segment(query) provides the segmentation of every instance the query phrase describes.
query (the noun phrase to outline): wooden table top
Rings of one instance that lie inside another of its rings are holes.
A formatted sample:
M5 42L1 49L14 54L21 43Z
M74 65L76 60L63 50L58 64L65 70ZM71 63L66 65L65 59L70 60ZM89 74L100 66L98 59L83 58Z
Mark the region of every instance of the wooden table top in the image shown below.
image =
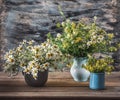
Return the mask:
M82 98L85 100L92 98L94 100L97 98L98 99L100 99L105 98L106 100L109 99L113 100L114 97L114 100L120 100L120 72L114 72L109 75L106 75L106 89L104 90L93 90L89 89L89 82L75 82L72 78L69 72L49 72L49 77L47 82L45 86L43 87L31 87L26 84L24 80L24 77L20 74L13 79L12 79L2 72L0 72L0 100L8 100L6 99L13 100L40 100L38 99L43 100L56 100L57 97L57 100L63 100L65 99L74 100Z

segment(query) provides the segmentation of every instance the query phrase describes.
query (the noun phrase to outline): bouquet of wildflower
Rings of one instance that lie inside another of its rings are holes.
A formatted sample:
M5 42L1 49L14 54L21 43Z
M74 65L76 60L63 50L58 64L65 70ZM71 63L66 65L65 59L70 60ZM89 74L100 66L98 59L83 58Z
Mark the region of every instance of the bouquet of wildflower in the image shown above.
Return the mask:
M56 38L52 37L51 34L48 34L48 38L56 45L58 46L62 53L72 55L70 56L79 57L85 57L89 54L92 54L96 52L106 52L116 50L116 48L111 46L111 42L113 38L114 37L112 33L108 33L104 30L98 26L97 27L96 20L96 16L93 23L87 23L83 20L82 20L77 23L73 22L74 21L67 20L59 25L63 30L62 29L62 33L58 33Z
M82 66L91 72L96 73L101 73L106 72L110 73L114 68L111 64L113 63L113 59L109 57L101 58L97 58L90 56L86 65L84 65Z
M7 73L8 71L11 75L15 75L19 70L21 70L26 73L29 74L31 73L36 80L37 76L38 71L43 71L48 70L48 68L52 63L61 59L62 53L61 53L56 45L52 45L49 40L45 41L46 42L39 44L41 45L34 45L34 41L29 41L23 40L18 47L13 49L14 50L8 50L10 51L6 53L4 57L5 61L5 67L4 69Z

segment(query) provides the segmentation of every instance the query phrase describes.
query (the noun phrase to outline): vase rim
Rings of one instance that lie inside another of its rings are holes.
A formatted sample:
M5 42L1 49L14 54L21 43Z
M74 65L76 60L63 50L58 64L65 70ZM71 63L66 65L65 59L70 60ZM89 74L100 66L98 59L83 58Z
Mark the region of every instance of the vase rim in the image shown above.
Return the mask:
M91 74L105 74L105 72L91 72Z
M74 57L74 59L87 59L89 57Z

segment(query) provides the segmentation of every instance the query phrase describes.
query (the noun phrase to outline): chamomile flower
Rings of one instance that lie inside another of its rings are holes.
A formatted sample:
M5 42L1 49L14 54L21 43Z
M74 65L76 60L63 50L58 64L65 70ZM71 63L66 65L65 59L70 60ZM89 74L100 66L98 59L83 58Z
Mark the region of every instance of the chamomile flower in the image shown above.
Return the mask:
M61 38L61 34L59 32L57 35L58 38Z
M28 40L23 40L23 43L26 43L27 41Z
M29 43L27 44L31 45L36 41L32 40L27 42Z
M22 61L20 64L20 67L24 67L25 65L24 61L23 63Z
M48 59L52 59L54 55L54 53L50 52L49 51L46 55L47 60Z
M22 45L18 45L20 46L15 49L20 52L21 51L23 50L23 46Z
M50 64L47 62L44 64L43 63L43 67L46 71L47 70Z
M32 50L34 48L32 46L28 46L27 49Z
M8 58L7 61L8 63L13 64L15 63L15 59L13 58Z
M37 63L36 62L35 60L31 61L27 64L33 66Z
M92 39L96 39L97 37L98 36L94 35L93 34Z
M30 70L28 68L24 68L23 72L28 73L26 74L30 74Z
M40 54L35 54L33 57L36 59L34 60L39 60L41 55Z
M64 40L62 37L61 39L62 43Z
M88 47L92 45L92 41L88 41L87 44Z
M64 27L65 26L65 22L63 22L60 24Z
M36 80L38 76L37 73L34 73L33 76L34 79Z
M9 52L7 52L4 56L4 60L8 59L9 55Z
M32 68L32 74L39 72L38 71L38 69L36 68Z
M32 52L35 53L39 52L41 48L39 45L35 45L32 49Z
M97 39L98 44L99 43L103 41L104 38L101 34Z
M10 64L14 64L15 63L15 59L13 55L10 54L10 56L9 54L7 59L6 57L6 61L10 63Z

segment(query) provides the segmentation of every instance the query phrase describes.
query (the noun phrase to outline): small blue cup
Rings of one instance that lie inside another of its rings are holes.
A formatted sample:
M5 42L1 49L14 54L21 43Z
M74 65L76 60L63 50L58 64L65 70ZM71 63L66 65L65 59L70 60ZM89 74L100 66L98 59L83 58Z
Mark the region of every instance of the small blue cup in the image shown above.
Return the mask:
M101 90L105 88L105 73L91 73L90 76L90 81L89 85L90 89Z

